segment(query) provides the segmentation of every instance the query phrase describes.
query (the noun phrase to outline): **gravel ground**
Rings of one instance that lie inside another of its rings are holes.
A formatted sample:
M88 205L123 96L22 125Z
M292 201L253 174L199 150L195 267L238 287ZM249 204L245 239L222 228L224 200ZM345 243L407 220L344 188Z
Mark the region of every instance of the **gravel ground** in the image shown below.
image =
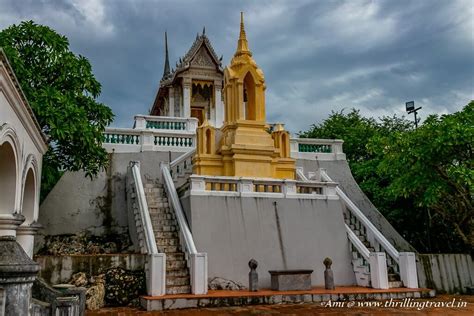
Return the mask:
M235 307L211 308L178 310L158 312L148 312L130 308L115 308L103 309L93 312L87 312L85 316L102 316L157 315L176 316L180 315L201 316L213 315L218 316L232 315L237 316L264 315L355 315L359 316L372 315L441 315L446 316L451 315L455 316L460 315L474 315L474 296L458 295L438 295L437 297L429 299L422 299L412 300L408 303L426 304L428 301L432 304L441 303L445 304L454 301L454 305L466 303L468 307L427 307L419 310L415 307L358 307L359 302L352 302L355 306L351 307L346 306L338 307L333 306L329 307L318 304L276 305L268 305ZM376 304L377 302L389 305L391 302L379 301L360 302L362 304ZM404 301L398 300L393 300L392 306L398 302L402 303Z

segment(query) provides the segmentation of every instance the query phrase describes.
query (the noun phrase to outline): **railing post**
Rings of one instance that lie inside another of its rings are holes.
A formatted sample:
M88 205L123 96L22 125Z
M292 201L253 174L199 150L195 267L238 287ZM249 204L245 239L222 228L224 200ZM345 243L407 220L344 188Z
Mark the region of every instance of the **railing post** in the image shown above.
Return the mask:
M146 129L146 121L145 117L136 115L138 116L135 116L135 120L134 129Z
M408 288L418 288L417 270L416 265L416 258L415 253L411 252L399 252L399 260L400 276L404 286Z
M241 178L238 182L237 187L238 192L239 192L244 195L247 193L252 193L254 192L253 181L250 179L245 179Z
M154 137L153 132L149 131L145 131L141 133L141 137L142 143L141 141L142 149L140 150L145 151L151 151L153 150L154 142Z
M188 118L186 121L186 129L187 131L195 133L198 126L198 122L197 119L192 118Z
M147 294L151 296L161 296L166 294L166 253L159 253L157 254L151 254L147 255L146 262L146 276L147 290Z
M208 284L207 253L197 253L195 254L191 254L191 278L192 294L207 294L208 288Z
M297 193L296 181L292 180L285 180L283 186L283 190L282 190L285 197L288 195L296 195Z
M206 190L204 177L201 177L193 175L191 177L190 175L191 187L191 193L194 192L198 191L201 192Z
M383 252L371 252L369 258L371 279L372 287L376 289L388 289L389 287L388 282L388 278L386 258L386 254Z

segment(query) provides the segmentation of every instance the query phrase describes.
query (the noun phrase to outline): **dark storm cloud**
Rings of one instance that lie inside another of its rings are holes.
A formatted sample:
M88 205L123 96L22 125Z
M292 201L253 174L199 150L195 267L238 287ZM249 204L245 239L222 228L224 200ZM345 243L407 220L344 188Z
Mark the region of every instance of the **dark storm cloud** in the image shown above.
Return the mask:
M28 18L50 26L69 38L73 50L89 58L97 77L103 85L102 101L112 107L116 117L115 126L131 126L133 114L147 112L154 98L163 69L163 33L167 29L172 65L188 50L196 35L204 27L218 55L224 54L224 64L228 63L236 47L240 10L245 12L247 36L254 58L265 73L267 84L267 115L269 121L282 121L294 132L305 129L324 118L333 110L354 107L361 109L363 114L375 116L403 114L404 102L412 99L424 108L422 114L455 112L474 98L474 63L473 6L471 1L216 1L106 1L92 0L36 1L0 0L0 29Z

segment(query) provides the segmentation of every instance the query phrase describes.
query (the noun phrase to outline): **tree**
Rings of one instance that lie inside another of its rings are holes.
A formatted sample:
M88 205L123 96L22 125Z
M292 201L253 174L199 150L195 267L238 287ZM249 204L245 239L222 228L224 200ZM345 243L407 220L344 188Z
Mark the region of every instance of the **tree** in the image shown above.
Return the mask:
M103 132L106 126L112 122L113 114L110 108L96 100L101 91L101 85L94 77L89 61L81 55L76 56L69 48L68 38L57 33L49 27L35 24L32 20L8 27L0 32L0 44L9 59L42 130L47 136L49 140L49 149L44 157L42 180L42 199L59 178L63 171L73 171L84 170L85 174L91 178L107 165L107 155L101 144Z
M397 116L383 117L378 120L362 117L359 111L353 109L347 113L342 112L334 112L320 124L314 126L308 131L299 134L303 137L326 138L339 138L344 140L344 149L354 177L363 191L395 228L419 251L440 252L449 252L470 251L473 247L473 220L472 199L473 167L472 146L474 142L473 101L460 112L442 116L430 116L417 130L413 129L413 123Z
M419 129L410 133L395 133L387 135L380 135L372 139L368 147L371 152L383 150L383 158L378 165L377 171L380 176L388 177L391 181L387 188L387 193L393 198L411 198L418 207L424 208L429 212L429 216L435 215L461 239L467 249L474 249L474 205L473 201L474 183L474 155L473 151L474 137L474 101L472 101L461 111L447 115L430 115Z

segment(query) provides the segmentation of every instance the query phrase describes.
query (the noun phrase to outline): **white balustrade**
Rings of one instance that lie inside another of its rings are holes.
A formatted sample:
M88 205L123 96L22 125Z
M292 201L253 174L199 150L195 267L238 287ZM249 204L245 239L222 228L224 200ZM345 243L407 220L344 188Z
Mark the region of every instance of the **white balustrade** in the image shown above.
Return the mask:
M134 129L140 129L169 130L179 132L195 133L196 129L198 126L198 119L192 117L190 118L159 116L140 115L136 115L135 120Z
M345 160L346 158L342 148L343 142L342 140L334 139L324 139L302 138L290 138L290 147L291 157L296 159L313 160Z
M236 177L212 176L190 175L191 195L239 196L258 197L287 198L327 199L338 199L335 189L337 184L332 182L304 181L289 180Z
M103 146L107 152L113 152L117 153L126 152L159 151L188 152L196 147L196 138L195 133L186 131L180 132L173 130L134 129L118 128L106 128L103 138Z

